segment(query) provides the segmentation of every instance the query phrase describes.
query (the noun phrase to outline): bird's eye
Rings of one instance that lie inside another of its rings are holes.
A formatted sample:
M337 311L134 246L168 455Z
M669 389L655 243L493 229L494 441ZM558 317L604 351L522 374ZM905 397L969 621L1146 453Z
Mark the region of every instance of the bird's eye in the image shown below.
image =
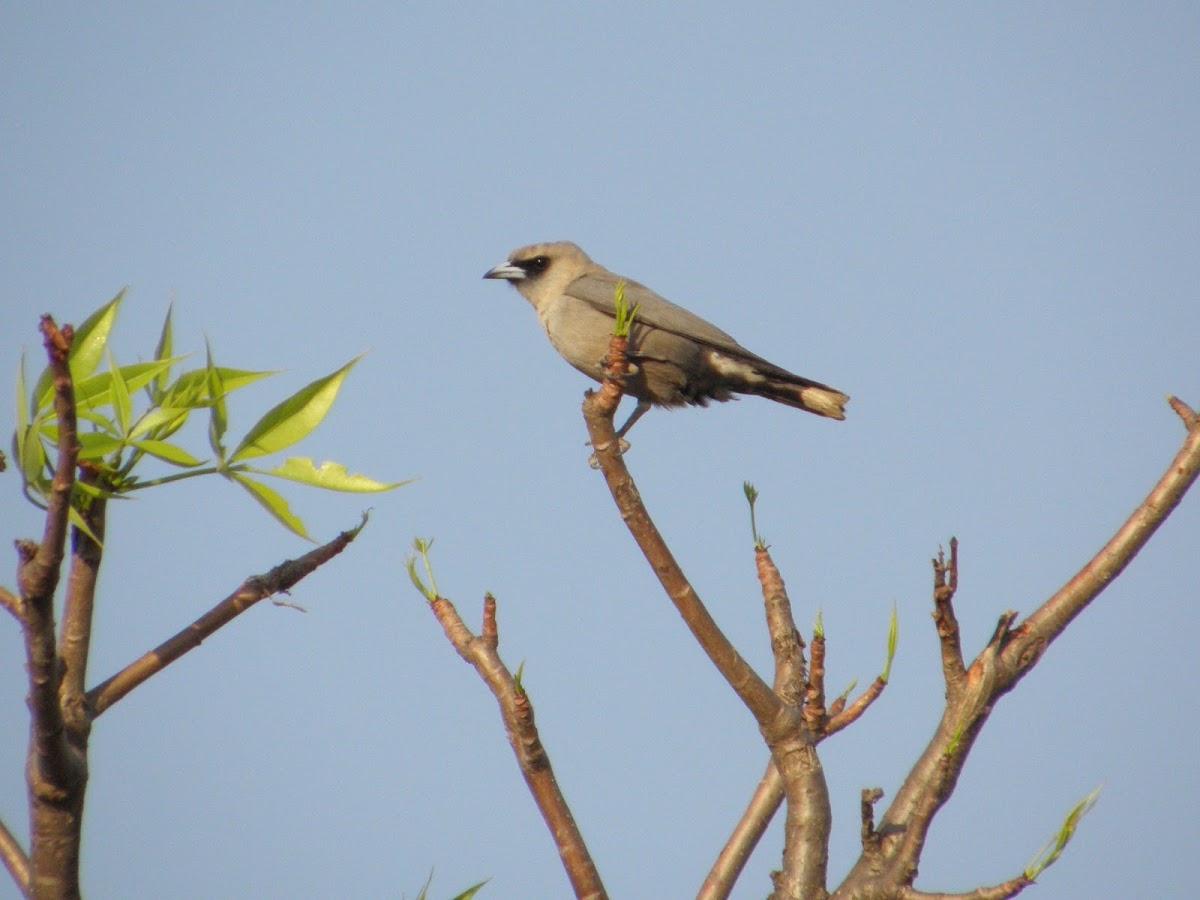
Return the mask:
M539 255L527 261L523 267L530 275L535 275L540 274L548 268L550 261L545 255Z

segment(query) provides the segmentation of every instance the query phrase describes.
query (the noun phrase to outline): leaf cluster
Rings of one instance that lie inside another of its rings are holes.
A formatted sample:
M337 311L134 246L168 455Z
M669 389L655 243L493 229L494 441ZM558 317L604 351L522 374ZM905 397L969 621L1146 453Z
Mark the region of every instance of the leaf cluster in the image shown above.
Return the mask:
M80 463L97 474L93 479L77 479L72 498L71 523L88 531L80 511L94 498L121 499L135 491L199 476L218 475L242 488L284 527L308 539L303 522L294 515L283 496L259 478L269 476L329 490L366 493L390 490L407 482L386 484L346 470L344 466L330 461L317 466L310 458L292 457L269 469L251 462L292 447L313 431L329 413L346 376L361 357L316 380L272 407L229 450L227 397L235 391L277 373L217 366L209 346L204 367L179 371L187 357L174 355L172 312L169 308L151 361L120 365L108 345L124 295L124 290L93 313L76 329L69 356L79 428ZM57 456L58 427L55 414L53 374L48 366L28 389L22 359L17 378L17 425L11 446L27 500L46 509ZM208 417L208 458L182 445L175 436L194 414ZM164 463L179 471L154 478L144 471L148 462Z

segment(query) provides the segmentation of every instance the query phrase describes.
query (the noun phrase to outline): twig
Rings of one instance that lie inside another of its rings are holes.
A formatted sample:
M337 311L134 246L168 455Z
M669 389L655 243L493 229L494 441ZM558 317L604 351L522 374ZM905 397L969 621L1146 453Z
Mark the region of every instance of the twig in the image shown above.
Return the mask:
M783 580L766 547L758 547L755 551L756 570L763 594L765 614L775 663L774 692L788 706L798 706L802 703L808 678L803 641L795 624L790 602Z
M63 680L59 690L60 700L67 726L77 741L83 742L87 740L91 720L85 705L86 676L92 633L95 591L103 554L103 547L80 529L75 527L72 534L72 549L59 643L59 653L63 667ZM99 541L104 541L106 500L102 498L90 498L81 514L92 534ZM82 463L81 483L97 485L101 479L99 469Z
M1194 430L1200 426L1200 416L1181 400L1173 395L1169 395L1167 399L1170 406L1179 416L1188 430Z
M952 602L958 588L958 541L953 536L950 540L950 561L946 561L944 552L940 547L937 558L932 561L934 573L934 619L940 643L944 679L949 693L956 693L961 689L965 675L965 669L962 651L960 630Z
M769 760L766 770L747 807L706 878L697 895L697 900L727 900L746 863L783 801L784 797L784 783L773 760Z
M803 701L803 718L807 728L815 735L825 736L826 730L825 660L826 642L824 635L819 632L813 636L810 649L811 659L809 681Z
M1175 410L1189 424L1188 436L1167 470L1145 499L1104 547L1076 575L1018 627L1017 635L1004 652L1005 660L1017 664L1022 674L1030 668L1042 650L1093 600L1122 572L1181 501L1200 473L1200 419L1181 402L1172 397Z
M2 607L15 617L19 622L21 619L20 601L19 597L0 585L0 607Z
M29 896L29 859L22 847L3 821L0 819L0 858L9 872L22 896Z
M344 550L357 536L366 523L366 516L355 529L342 532L334 539L297 559L283 562L264 575L250 577L230 595L190 625L88 692L87 701L93 719L97 718L134 689L191 650L196 648L207 638L256 603L277 593L286 592L298 582Z
M589 391L583 405L584 416L599 466L625 523L669 597L703 649L761 726L770 723L783 707L781 701L738 652L716 624L682 571L649 515L619 451L612 418L622 396L619 382L626 369L626 339L614 336L610 346L605 378L599 391Z
M870 706L882 693L887 684L881 677L877 678L860 697L847 707L836 713L832 714L825 728L825 736L830 736L842 730L860 718Z
M860 812L861 824L861 840L865 856L878 856L880 840L879 834L875 828L874 819L874 806L883 796L883 789L877 788L863 789L861 796Z
M901 900L1006 900L1019 894L1034 882L1022 875L1001 884L989 887L982 887L967 893L926 893L910 888L902 889L898 895Z
M1003 614L989 642L968 671L963 688L955 697L949 697L936 733L898 791L880 826L882 861L861 858L837 892L839 896L852 896L868 884L874 889L911 889L920 855L932 821L953 790L974 741L998 699L1012 689L1036 665L1051 642L1118 576L1175 508L1200 474L1200 423L1181 402L1171 404L1190 427L1184 444L1154 488L1108 543L1067 584L1013 630L1014 613ZM1009 897L1025 887L1024 876L981 894L962 895L972 897ZM931 897L914 891L903 896Z
M497 652L498 636L495 599L489 594L485 599L482 636L477 637L471 633L450 601L438 596L430 601L430 607L451 643L462 658L473 666L496 698L510 743L530 792L550 831L576 897L600 900L607 897L602 881L555 777L549 757L540 739L534 720L533 707L525 690L512 676Z
M23 543L22 548L34 551L28 559L23 559L20 571L20 593L24 599L51 597L56 588L62 563L67 532L70 499L74 484L76 463L79 451L75 398L68 357L74 333L70 324L59 329L50 315L44 315L40 325L53 377L54 405L58 428L58 457L52 482L43 537L39 545Z

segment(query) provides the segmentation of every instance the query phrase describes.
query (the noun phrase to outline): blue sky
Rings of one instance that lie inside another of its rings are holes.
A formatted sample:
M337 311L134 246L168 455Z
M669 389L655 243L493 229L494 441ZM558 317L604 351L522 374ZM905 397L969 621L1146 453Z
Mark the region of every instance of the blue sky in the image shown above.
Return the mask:
M571 238L599 261L707 317L760 355L852 394L847 423L831 423L758 400L649 416L636 428L629 463L651 511L704 600L746 656L766 671L769 659L741 481L760 487L759 517L802 623L824 613L833 690L879 673L892 605L902 626L892 685L863 722L822 746L835 811L831 881L856 858L859 789L879 785L890 797L936 725L943 689L930 613L930 558L952 534L963 544L959 611L967 650L977 652L1006 608L1030 612L1098 549L1164 470L1184 436L1164 394L1200 404L1195 335L1200 332L1200 169L1197 165L1200 14L1194 4L917 5L850 8L771 3L743 9L701 4L109 4L92 7L9 6L0 16L0 374L11 380L22 348L36 356L38 313L74 322L129 284L113 350L126 362L150 354L167 304L174 299L178 345L199 352L207 335L221 363L287 372L242 393L230 414L242 431L274 401L367 349L331 417L301 450L386 480L421 479L393 494L368 498L287 490L314 535L328 539L372 505L372 523L348 552L293 593L307 615L263 603L108 713L93 732L83 880L90 897L413 896L432 867L438 896L489 877L488 898L563 897L568 884L511 756L490 694L451 649L402 570L413 535L433 536L439 587L475 623L485 589L499 597L502 652L524 675L563 788L614 897L686 896L696 889L761 773L767 755L751 719L694 645L628 536L587 456L579 402L588 382L554 355L523 299L480 275L525 242ZM1101 782L1106 790L1064 859L1032 890L1052 897L1184 896L1196 883L1195 757L1195 566L1200 498L1190 497L1147 549L997 709L929 840L917 887L958 892L1018 874L1074 804ZM225 483L185 483L112 510L91 672L98 681L193 619L241 581L307 549ZM0 816L23 833L24 679L19 631L0 623ZM11 474L0 480L4 540L40 531ZM780 822L751 861L737 897L764 896L781 847ZM12 389L0 391L0 420L13 422Z

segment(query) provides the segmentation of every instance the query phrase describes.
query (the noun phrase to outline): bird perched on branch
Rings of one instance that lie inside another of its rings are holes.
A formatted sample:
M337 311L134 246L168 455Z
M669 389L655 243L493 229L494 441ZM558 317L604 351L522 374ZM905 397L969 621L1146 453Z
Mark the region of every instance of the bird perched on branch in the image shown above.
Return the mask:
M753 394L825 417L842 420L849 396L831 387L796 375L748 351L731 336L700 317L676 305L637 282L617 275L592 261L578 246L567 241L532 245L513 251L506 261L486 272L483 278L509 281L533 306L553 346L569 364L599 382L616 319L615 293L622 282L628 307L636 310L626 353L632 369L623 383L623 391L637 399L636 409L617 433L620 439L651 406L674 407L734 399L734 394Z

